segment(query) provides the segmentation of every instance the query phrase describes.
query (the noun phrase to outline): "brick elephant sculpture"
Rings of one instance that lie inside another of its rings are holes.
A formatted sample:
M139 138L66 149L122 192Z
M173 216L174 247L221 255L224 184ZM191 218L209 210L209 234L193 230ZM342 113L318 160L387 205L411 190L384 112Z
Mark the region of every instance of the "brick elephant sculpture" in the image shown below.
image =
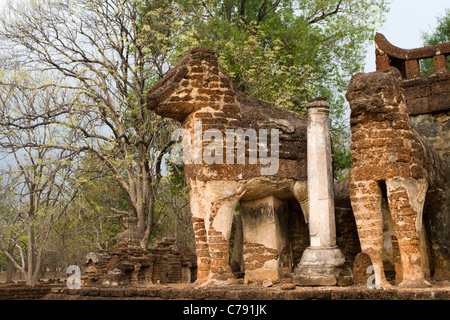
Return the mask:
M197 275L197 283L204 283L210 281L219 282L234 278L229 265L229 241L233 216L238 201L251 201L272 196L280 200L297 199L301 206L303 213L307 215L306 160L306 116L278 109L270 104L249 96L236 89L218 64L214 51L204 48L195 48L185 57L154 86L148 92L148 108L160 116L175 119L181 123L185 164L184 169L185 179L190 191L190 203L195 235L198 270ZM287 244L275 245L250 243L244 239L244 252L250 252L251 246L259 249L252 256L245 257L247 261L261 259L261 268L279 272L281 263L290 259ZM226 134L231 131L240 135L245 151L245 158L239 153L239 142L229 138ZM261 147L264 139L272 141L267 148ZM257 144L250 133L257 133ZM225 152L223 146L229 147ZM204 158L206 152L210 156Z
M390 67L384 70L366 74L357 74L351 79L346 97L351 106L351 124L352 136L351 151L353 162L350 178L350 194L353 211L356 221L362 251L370 256L373 263L381 272L382 285L388 286L383 269L383 256L384 252L383 223L387 219L391 236L397 280L401 287L425 287L430 285L430 256L433 261L435 279L444 279L450 275L448 249L448 190L443 162L439 157L428 140L411 127L406 105L401 74L396 68Z

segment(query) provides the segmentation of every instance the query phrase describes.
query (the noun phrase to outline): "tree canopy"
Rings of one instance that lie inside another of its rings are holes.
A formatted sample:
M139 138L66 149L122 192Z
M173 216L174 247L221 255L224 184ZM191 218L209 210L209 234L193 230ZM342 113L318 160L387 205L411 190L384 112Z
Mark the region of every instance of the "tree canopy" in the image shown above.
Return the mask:
M450 42L450 9L445 9L445 13L441 16L437 18L437 25L435 29L430 32L425 32L422 34L423 42L423 46L431 46L443 43ZM428 74L434 72L434 66L433 59L424 59L420 65L422 74ZM447 69L450 69L450 60L447 56Z

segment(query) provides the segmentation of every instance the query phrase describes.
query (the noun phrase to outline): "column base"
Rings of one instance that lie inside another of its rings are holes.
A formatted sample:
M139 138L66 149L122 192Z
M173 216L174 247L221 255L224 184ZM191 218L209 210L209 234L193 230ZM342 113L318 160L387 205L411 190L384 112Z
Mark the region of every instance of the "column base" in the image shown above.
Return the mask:
M345 273L345 260L344 256L339 248L337 246L333 247L308 247L304 252L301 260L291 275L292 282L296 285L303 286L322 286L349 285L351 282L351 274Z

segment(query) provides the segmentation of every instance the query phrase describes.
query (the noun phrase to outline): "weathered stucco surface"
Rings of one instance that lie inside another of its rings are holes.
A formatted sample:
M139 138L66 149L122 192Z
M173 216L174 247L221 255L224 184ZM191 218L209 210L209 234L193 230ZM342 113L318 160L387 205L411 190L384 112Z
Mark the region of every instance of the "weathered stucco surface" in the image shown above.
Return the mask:
M241 201L241 212L243 228L244 248L243 252L245 265L245 278L251 280L277 279L289 276L292 270L292 257L289 239L288 227L289 207L287 201L282 201L272 196L266 198L257 200L245 201Z

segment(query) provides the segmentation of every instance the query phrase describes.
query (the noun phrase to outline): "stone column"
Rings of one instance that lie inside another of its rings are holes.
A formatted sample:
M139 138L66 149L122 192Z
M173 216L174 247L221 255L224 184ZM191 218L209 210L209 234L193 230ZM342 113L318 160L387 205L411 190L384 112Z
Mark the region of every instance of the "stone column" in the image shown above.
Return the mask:
M336 285L338 276L341 272L340 267L344 264L345 259L341 251L336 245L335 216L334 207L334 189L331 152L331 145L329 121L329 103L322 99L311 102L306 106L308 113L307 138L307 164L308 186L308 199L309 215L308 220L310 236L310 245L304 252L301 260L292 275L293 282L298 285Z

